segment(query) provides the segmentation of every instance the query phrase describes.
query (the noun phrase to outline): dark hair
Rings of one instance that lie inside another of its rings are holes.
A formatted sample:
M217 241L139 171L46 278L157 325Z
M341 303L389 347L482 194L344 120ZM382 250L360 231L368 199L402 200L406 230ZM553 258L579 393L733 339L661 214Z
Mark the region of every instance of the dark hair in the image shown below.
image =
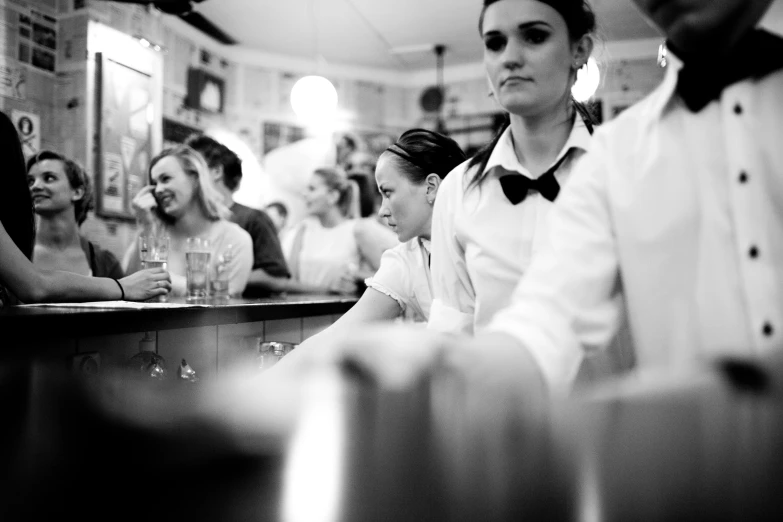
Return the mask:
M2 176L2 188L0 188L0 221L14 243L28 259L32 258L35 239L35 226L33 204L27 181L24 155L22 150L22 146L15 128L10 119L4 113L0 111L0 139L4 156L5 171Z
M348 174L348 179L353 181L358 185L360 213L361 217L369 217L375 214L375 207L380 195L370 175L364 173L359 172Z
M596 29L596 19L594 11L587 0L537 0L540 2L550 6L560 14L565 21L571 41L576 41L588 34L594 33ZM505 119L491 142L480 149L470 160L467 168L470 169L478 165L479 167L469 185L480 185L484 178L486 167L490 156L501 136L510 124L510 119L507 114ZM589 110L582 104L572 98L571 102L576 112L586 123L589 129L597 124ZM483 33L483 25L485 13L488 7L501 0L483 0L483 4L479 19L479 33Z
M404 132L396 142L386 149L382 155L390 155L399 169L404 173L411 183L418 184L424 183L429 174L436 173L442 180L452 170L467 159L459 145L452 139L439 133L424 129L416 128Z
M359 191L355 182L348 179L346 175L342 169L325 167L314 170L314 174L322 178L327 187L331 190L337 191L339 195L337 204L343 216L350 217L356 217L351 215L352 207L354 203L355 193Z
M266 207L267 209L272 208L276 209L279 214L284 218L288 216L288 210L286 206L281 202L275 201L276 202L269 203Z
M235 191L238 187L242 178L242 162L238 155L224 145L212 138L203 134L198 134L189 137L184 143L202 154L211 170L222 166L223 174L223 182L229 190Z
M83 196L78 200L74 202L74 212L77 224L81 225L85 220L89 211L94 208L94 202L92 186L90 178L82 167L74 161L58 153L48 150L42 150L27 160L27 173L29 173L32 167L41 161L50 160L56 160L62 162L64 171L72 189L76 190L83 189Z

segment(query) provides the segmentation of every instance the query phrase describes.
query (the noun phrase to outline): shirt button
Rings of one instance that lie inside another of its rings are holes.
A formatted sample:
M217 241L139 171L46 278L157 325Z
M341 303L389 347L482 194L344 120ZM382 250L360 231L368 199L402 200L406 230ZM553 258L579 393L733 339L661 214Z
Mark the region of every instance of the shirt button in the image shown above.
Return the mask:
M746 172L744 171L742 171L739 176L739 182L744 184L745 183L748 181L748 176Z
M758 249L756 246L752 246L749 250L748 253L750 257L750 258L754 259L758 257L759 253Z
M768 337L772 335L774 331L772 324L768 322L765 322L762 329L763 334Z
M734 113L738 115L742 114L743 110L741 104L737 103L734 107Z

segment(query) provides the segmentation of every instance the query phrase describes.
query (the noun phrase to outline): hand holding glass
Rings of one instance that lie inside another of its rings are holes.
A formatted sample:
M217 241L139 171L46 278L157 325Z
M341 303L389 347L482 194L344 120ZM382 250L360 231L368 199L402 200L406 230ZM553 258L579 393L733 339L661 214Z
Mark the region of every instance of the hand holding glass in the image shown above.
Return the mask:
M140 261L143 269L160 268L167 269L167 264L169 249L169 236L145 235L141 235L138 240ZM166 302L168 298L166 294L155 298L160 302Z

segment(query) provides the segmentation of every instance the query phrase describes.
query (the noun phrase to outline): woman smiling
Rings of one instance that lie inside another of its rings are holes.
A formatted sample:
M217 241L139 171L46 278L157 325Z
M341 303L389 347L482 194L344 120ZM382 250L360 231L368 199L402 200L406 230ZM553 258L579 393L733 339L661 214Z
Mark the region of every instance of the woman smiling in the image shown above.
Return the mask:
M183 145L162 152L151 161L149 169L149 185L140 190L132 202L142 234L168 235L170 239L168 266L172 281L172 295L184 296L186 285L186 266L185 257L187 238L195 237L209 241L213 261L224 255L230 247L233 252L228 263L229 295L241 295L247 282L253 263L252 242L250 235L239 226L227 220L230 212L212 183L206 163L202 156L192 148ZM141 265L137 238L130 247L125 256L125 264L129 272L139 270Z

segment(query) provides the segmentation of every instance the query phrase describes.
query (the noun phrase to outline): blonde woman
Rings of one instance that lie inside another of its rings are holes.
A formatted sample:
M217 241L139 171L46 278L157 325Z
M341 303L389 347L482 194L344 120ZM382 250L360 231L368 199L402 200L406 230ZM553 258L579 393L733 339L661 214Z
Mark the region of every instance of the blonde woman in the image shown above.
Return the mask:
M373 220L372 223L357 219L358 188L355 182L348 179L342 170L333 168L320 168L314 172L304 194L308 216L283 239L283 247L293 278L311 291L321 293L354 294L363 284L363 279L370 276L380 267L380 259L384 251L397 245L398 241L390 229Z
M186 242L189 237L207 239L210 243L213 261L224 254L230 245L233 251L229 266L229 291L231 295L242 295L252 268L253 260L252 241L250 235L239 226L229 221L230 211L222 202L222 198L212 182L206 162L200 154L188 146L182 145L175 148L165 150L151 161L148 173L150 184L142 189L133 200L133 205L142 234L168 235L170 239L168 266L172 281L172 295L184 296L186 288L186 264L185 260ZM129 248L124 259L126 272L131 273L141 268L137 238Z

